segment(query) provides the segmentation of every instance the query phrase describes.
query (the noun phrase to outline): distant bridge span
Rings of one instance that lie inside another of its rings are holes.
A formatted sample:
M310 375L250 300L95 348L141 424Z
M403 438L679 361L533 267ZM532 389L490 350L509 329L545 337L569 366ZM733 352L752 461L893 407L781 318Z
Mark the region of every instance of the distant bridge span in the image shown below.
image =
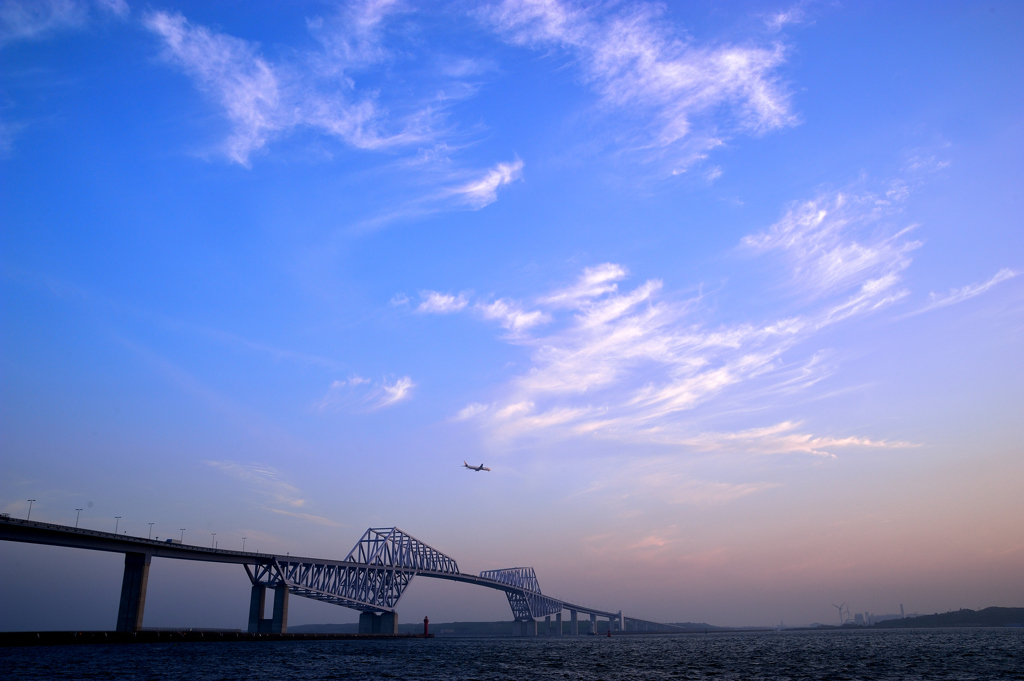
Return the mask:
M570 611L570 633L579 634L578 614L590 615L591 631L596 631L597 617L608 618L610 628L617 630L656 627L670 630L678 627L625 617L620 612L603 611L543 595L532 566L485 571L475 575L461 573L454 559L394 527L368 529L343 561L228 550L181 544L175 540L163 541L33 521L0 517L0 540L61 546L126 554L117 626L117 631L136 631L141 628L151 559L156 557L243 565L252 584L248 630L252 632L287 632L288 599L291 594L360 610L360 633L397 633L397 603L414 577L419 576L468 583L505 592L516 622L517 634L537 635L537 618L545 617L549 634L554 614L557 635L562 633L562 611ZM273 617L263 618L267 589L274 589Z

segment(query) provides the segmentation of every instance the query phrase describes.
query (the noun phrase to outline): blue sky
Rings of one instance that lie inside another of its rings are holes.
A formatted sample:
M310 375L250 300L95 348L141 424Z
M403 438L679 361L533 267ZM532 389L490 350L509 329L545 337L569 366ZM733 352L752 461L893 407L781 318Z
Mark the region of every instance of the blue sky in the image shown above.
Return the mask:
M831 621L833 601L876 613L1023 604L1024 526L1021 520L1024 301L1022 8L1016 3L772 3L692 4L531 2L167 3L5 0L0 6L0 288L2 292L0 508L16 515L69 523L81 506L83 526L160 534L275 551L341 557L366 527L396 525L456 557L464 571L533 564L546 592L654 619L738 624ZM2 628L110 627L120 579L116 558L5 544L5 572L25 583L60 581L47 596L2 586ZM240 626L247 602L245 576L219 567L173 564L154 568L146 625ZM418 582L399 609L404 620L508 619L503 597ZM351 621L355 613L315 603L293 604L293 621ZM198 581L209 592L189 604L179 593ZM82 562L73 576L53 566L60 557ZM463 460L490 465L491 474L460 471ZM81 603L73 612L52 613L61 598Z

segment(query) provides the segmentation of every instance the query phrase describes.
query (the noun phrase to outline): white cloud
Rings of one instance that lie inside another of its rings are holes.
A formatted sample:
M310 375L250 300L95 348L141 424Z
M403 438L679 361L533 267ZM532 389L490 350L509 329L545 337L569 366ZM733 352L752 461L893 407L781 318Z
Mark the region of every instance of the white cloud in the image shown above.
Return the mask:
M465 308L469 302L464 294L455 296L434 291L422 291L420 295L423 299L420 305L416 308L416 312L434 314L447 314L459 311Z
M910 265L909 253L920 246L919 242L902 240L908 230L879 230L878 225L891 214L894 202L904 195L905 188L901 186L888 192L884 199L872 194L853 195L842 192L834 192L792 206L781 219L764 232L747 236L741 242L742 246L754 252L779 251L783 254L791 269L791 281L798 289L812 297L822 297L861 284L877 296L882 292L880 285L885 282L896 283L900 272ZM857 238L858 232L867 233L867 238Z
M326 394L313 405L320 412L344 409L373 410L392 406L411 397L412 391L416 384L407 376L396 379L390 382L386 379L379 382L360 376L354 376L344 380L336 380L332 382Z
M662 6L643 3L615 7L610 11L554 0L505 0L484 13L485 19L512 43L544 49L558 48L572 56L582 72L582 79L596 91L606 106L626 113L646 130L636 143L649 149L671 150L678 170L699 159L709 150L721 144L724 136L737 131L759 133L796 123L790 108L789 94L773 73L784 61L784 50L778 43L767 47L728 44L698 45L683 36L665 17Z
M765 18L765 24L768 29L776 32L781 31L786 25L802 23L805 19L806 15L802 2L787 9L772 14Z
M82 28L87 24L89 12L87 3L71 0L4 0L0 5L0 45L19 40L39 39L59 31Z
M675 443L688 446L699 451L728 451L764 454L801 453L830 457L835 457L831 450L839 448L906 448L916 446L911 443L899 441L894 442L874 440L862 437L850 436L841 438L817 436L805 433L794 432L801 424L792 422L783 422L772 426L749 429L733 432L718 432L704 433L675 440Z
M95 0L95 3L103 10L122 18L130 14L130 8L126 0Z
M385 407L390 406L407 399L411 396L411 391L415 384L408 376L395 380L392 384L383 383L381 387L382 395L376 402L375 407Z
M540 310L526 311L519 304L507 299L500 299L488 304L477 304L476 308L486 320L496 320L513 334L518 334L535 326L550 321L550 316Z
M241 463L229 461L204 461L207 465L222 471L246 484L258 494L264 497L269 505L265 509L275 513L301 519L317 524L336 527L341 525L333 520L298 510L306 506L306 499L299 489L285 480L283 474L273 467L257 463Z
M578 281L574 286L554 292L540 299L539 303L559 307L575 307L588 300L599 296L617 291L617 282L625 278L628 273L624 267L611 263L605 263L597 266L585 268L583 273Z
M475 208L481 208L497 200L497 191L500 187L510 184L521 177L521 172L524 164L522 160L518 159L509 163L499 163L488 171L481 177L452 189L451 193L467 204Z
M700 407L702 420L719 418L746 404L797 394L833 371L816 349L795 358L796 348L826 327L873 313L904 297L900 275L909 264L913 244L900 240L906 230L880 228L881 210L875 196L834 193L792 208L770 229L742 240L745 249L778 254L796 288L798 311L771 318L712 325L704 321L703 297L684 299L663 292L663 282L653 279L622 290L627 268L610 262L586 268L575 283L537 298L536 308L528 312L505 298L477 308L485 318L498 319L512 332L507 340L530 349L529 369L507 383L504 395L488 407L473 404L459 412L459 419L472 419L500 439L594 437L698 451L727 450L734 452L829 454L836 448L901 447L907 445L851 436L835 437L798 431L789 420L768 428L695 432L691 415ZM553 325L550 334L536 334L541 322Z
M480 403L471 403L459 411L455 418L458 420L466 420L471 419L485 412L488 408L488 406Z
M967 285L958 289L952 289L946 296L941 296L931 293L929 302L920 312L926 311L955 304L982 294L998 284L1017 276L1019 273L1004 267L996 273L992 278L983 283Z
M273 136L300 127L314 128L359 149L379 149L410 144L428 138L423 115L411 115L405 121L400 132L388 134L380 132L381 115L370 97L355 97L351 80L344 77L344 70L355 62L366 63L373 30L384 15L382 7L377 7L372 19L356 24L356 32L361 34L358 60L351 53L343 63L320 55L314 68L273 64L261 54L256 44L191 23L181 14L160 11L147 14L144 21L145 26L163 40L165 57L194 79L198 86L218 102L233 128L223 151L232 160L248 167L252 153L263 148ZM376 7L387 3L368 3Z
M270 497L273 503L293 508L303 507L306 502L300 490L284 480L282 474L274 468L263 464L253 463L244 464L230 461L206 461L205 463L247 483L260 492Z
M92 5L98 7L101 12L124 18L131 12L126 0L94 0L94 4L83 0L0 0L0 46L19 40L32 40L46 38L61 31L78 30L85 28L93 18Z

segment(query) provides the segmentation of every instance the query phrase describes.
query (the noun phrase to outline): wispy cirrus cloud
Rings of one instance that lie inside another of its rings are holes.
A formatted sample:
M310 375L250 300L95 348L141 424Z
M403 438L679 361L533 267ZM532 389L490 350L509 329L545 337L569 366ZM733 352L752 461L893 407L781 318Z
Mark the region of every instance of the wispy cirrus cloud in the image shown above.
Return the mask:
M662 6L648 3L587 7L573 2L556 0L505 0L481 12L486 22L512 43L547 50L560 50L572 57L580 71L581 79L597 93L605 107L627 114L638 133L630 138L633 147L662 152L672 160L675 172L684 170L729 136L741 132L757 134L795 124L788 91L774 73L785 60L785 50L780 43L764 46L729 44L701 45L690 39L668 20Z
M302 493L297 487L287 481L282 473L273 467L258 463L242 463L231 461L207 460L205 464L219 470L246 484L254 491L265 498L267 505L266 510L279 514L297 518L318 524L338 527L339 523L327 518L302 511L307 502Z
M241 463L229 461L219 461L209 460L206 464L250 485L266 495L277 505L293 508L299 508L305 506L306 500L300 490L293 485L285 481L280 471L267 465L256 463Z
M146 15L144 25L162 39L165 58L194 79L199 87L215 99L232 125L232 131L224 147L224 153L233 161L248 167L252 153L263 148L274 136L301 127L314 128L358 149L381 149L420 141L428 136L422 117L411 117L399 125L399 131L383 132L381 115L370 96L359 96L339 73L329 73L334 83L321 82L319 73L312 69L286 64L275 64L263 56L257 44L192 23L179 13L156 11ZM380 21L385 13L379 11L375 16ZM338 64L337 68L343 70L347 64ZM367 31L365 24L359 30Z
M361 376L354 376L347 379L333 381L325 395L314 404L315 408L322 412L342 409L373 410L389 407L412 397L412 391L416 385L410 377L406 376L391 380L375 381Z
M984 293L1000 283L1016 277L1019 273L1008 268L1002 268L991 278L986 282L971 284L951 290L945 295L930 293L928 304L916 313L923 312L959 303Z
M469 182L452 188L449 192L463 202L475 208L481 208L497 200L497 193L498 189L520 179L524 162L518 158L508 163L499 163L485 173L480 177Z
M454 295L441 293L436 291L421 291L422 302L416 307L416 312L430 314L448 314L462 310L468 305L468 300L465 294Z
M740 453L832 455L837 449L905 447L909 444L854 436L832 436L802 432L794 421L734 431L696 431L688 414L700 407L712 415L719 404L723 412L747 399L796 393L809 387L833 370L815 349L800 355L797 349L825 328L881 310L905 296L901 277L917 244L906 239L906 228L899 227L895 196L834 192L789 208L775 224L742 240L741 248L760 255L774 254L783 265L799 311L773 318L718 324L709 323L701 296L682 298L664 292L664 284L655 278L623 290L628 269L612 262L585 268L576 282L537 297L532 306L518 308L539 316L546 324L524 325L506 339L530 350L530 369L511 380L498 402L469 404L456 419L475 420L498 439L596 437L640 444L664 445L691 451L727 451Z
M910 228L898 230L870 230L895 214L894 204L904 196L902 186L896 186L882 195L833 192L789 207L782 218L765 231L744 237L740 244L745 248L758 253L773 251L782 253L790 268L790 283L804 293L814 297L823 297L856 284L863 286L885 281L899 275L911 262L909 253L920 246L920 242L903 239Z
M100 9L100 16L109 15L124 17L128 15L130 10L125 0L97 0L93 3L82 0L3 0L0 4L0 47L9 43L22 40L36 40L43 39L64 31L84 29L95 18L94 9Z

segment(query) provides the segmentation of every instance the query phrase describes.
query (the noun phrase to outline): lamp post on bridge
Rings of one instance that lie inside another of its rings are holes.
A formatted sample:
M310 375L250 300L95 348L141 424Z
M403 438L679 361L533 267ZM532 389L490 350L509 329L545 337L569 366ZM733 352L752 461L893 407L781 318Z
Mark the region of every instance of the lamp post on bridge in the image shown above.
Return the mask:
M28 513L26 519L26 520L30 520L32 505L32 503L36 500L32 499L28 499L30 500L26 500L29 502L29 506Z
M151 539L152 537L152 527L154 524L155 523L152 522L148 523L149 527L149 534L148 538Z
M121 516L115 516L115 521L116 519L115 526L115 535L117 534L119 526L119 521L121 518Z
M185 528L180 528L181 536L180 535L180 540L183 544L183 533L185 530Z
M242 552L245 552L245 542L247 538L246 537L242 537L243 541Z
M79 525L79 521L80 513L83 509L79 508L76 508L76 526L75 524L76 529L77 529Z
M215 548L216 546L215 540L216 534L217 533L211 533L211 538L212 536L211 543L211 548Z

